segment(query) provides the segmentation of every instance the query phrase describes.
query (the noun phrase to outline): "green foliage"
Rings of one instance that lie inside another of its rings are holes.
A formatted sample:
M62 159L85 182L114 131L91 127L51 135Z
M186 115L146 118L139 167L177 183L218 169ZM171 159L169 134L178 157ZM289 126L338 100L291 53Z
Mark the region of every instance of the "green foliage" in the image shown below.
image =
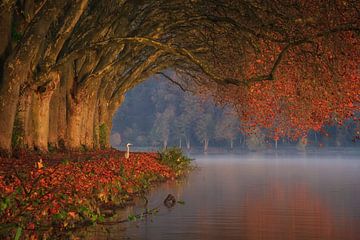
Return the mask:
M138 220L137 219L136 215L130 214L128 217L128 221L131 222Z
M168 166L175 171L176 175L179 176L183 175L185 171L189 169L191 167L191 163L192 159L183 154L182 150L179 148L173 147L175 148L169 148L159 152L159 161L160 163Z
M21 236L23 228L22 230L22 227L18 227L16 231L16 234L14 240L19 240Z
M185 201L181 200L178 200L177 203L183 205L185 205Z
M0 213L2 213L10 204L10 198L8 197L4 197L6 198L1 198L0 203Z
M101 149L105 149L107 144L108 129L105 123L104 123L99 126L99 139L100 147Z

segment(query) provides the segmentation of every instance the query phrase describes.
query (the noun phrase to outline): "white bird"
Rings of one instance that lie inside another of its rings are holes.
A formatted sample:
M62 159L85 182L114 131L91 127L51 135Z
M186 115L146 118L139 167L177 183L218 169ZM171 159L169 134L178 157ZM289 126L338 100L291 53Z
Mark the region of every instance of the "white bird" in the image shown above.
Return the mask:
M127 152L125 154L125 158L128 159L129 158L130 150L130 146L133 144L129 143L125 146L127 147Z

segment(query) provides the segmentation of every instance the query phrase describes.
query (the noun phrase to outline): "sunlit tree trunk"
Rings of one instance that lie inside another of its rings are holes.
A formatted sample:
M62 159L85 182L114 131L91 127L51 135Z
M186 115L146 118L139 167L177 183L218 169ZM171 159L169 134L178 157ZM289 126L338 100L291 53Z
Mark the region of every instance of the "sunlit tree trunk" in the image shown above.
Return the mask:
M99 128L100 124L99 113L99 108L97 107L95 107L94 112L94 123L93 127L94 141L94 149L100 149L100 133Z
M101 149L104 149L110 147L110 138L109 140L110 134L111 124L112 118L110 121L109 119L108 104L106 100L107 99L103 99L99 98L99 112L98 110L99 116L99 122L97 127L99 132L99 144Z
M69 108L67 122L67 134L65 144L66 142L66 147L70 150L79 150L81 147L81 128L82 112L81 114L82 108L82 103L80 103L72 102L70 107Z
M49 28L52 23L57 17L65 5L66 1L56 0L48 0L34 18L31 24L22 38L21 43L9 57L4 64L4 68L3 77L0 90L0 151L11 152L11 142L14 123L19 97L19 93L20 87L28 77L29 73L32 69L35 57L38 57L38 53L44 41Z
M56 72L51 72L47 77L47 81L49 84L38 86L36 90L33 95L32 107L33 133L34 149L39 150L45 152L48 150L50 121L50 101L53 94L60 80L59 74Z
M11 146L15 149L25 149L31 147L32 147L33 143L32 124L31 114L32 98L32 92L30 88L26 88L21 95L19 101L17 112L16 121L15 119L14 131L19 130L18 134L13 132L13 137L15 142L13 142L14 146Z
M84 130L82 134L82 144L88 149L94 149L95 145L94 141L95 137L94 135L95 125L95 120L96 104L97 100L96 96L94 97L93 97L89 100L84 112L85 115L83 119L83 130Z
M120 107L123 102L125 98L124 91L119 91L121 92L119 96L115 98L112 98L108 100L108 106L106 110L105 109L105 114L106 118L104 118L102 122L106 124L107 132L106 131L105 142L105 148L109 148L111 147L110 140L110 135L112 127L112 121L117 109Z
M3 77L3 82L1 86L0 93L0 151L3 151L9 153L11 152L11 142L16 112L19 96L20 84L22 80L26 75L24 70L20 69L15 70L14 63L9 63L9 61L6 65Z
M62 113L59 111L60 107L60 99L61 99L59 86L54 92L50 101L49 124L50 125L49 130L48 143L50 147L54 149L58 149L59 147L59 139L58 137L59 125L61 114L66 114L66 112L62 112Z
M58 101L58 111L57 118L53 120L58 122L57 123L57 132L56 130L57 135L56 139L59 150L60 149L64 150L66 145L67 131L68 126L67 125L67 118L69 114L68 112L67 105L66 85L61 83L59 90L60 91Z

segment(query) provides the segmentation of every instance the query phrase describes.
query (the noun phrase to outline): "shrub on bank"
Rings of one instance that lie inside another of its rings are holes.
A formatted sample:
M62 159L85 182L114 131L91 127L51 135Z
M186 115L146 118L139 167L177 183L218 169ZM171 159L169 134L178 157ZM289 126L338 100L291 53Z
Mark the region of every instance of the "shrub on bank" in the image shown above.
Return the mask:
M136 194L145 191L154 181L158 181L175 178L184 168L189 160L179 157L174 149L169 152L161 153L160 159L157 153L132 153L129 159L125 159L122 153L117 151L101 152L101 154L94 153L83 158L78 158L71 160L54 161L50 159L45 159L40 161L38 157L17 159L0 159L0 238L13 239L17 236L33 239L41 237L47 239L55 233L70 229L82 223L93 223L102 221L104 217L101 213L99 205L109 205L123 206ZM178 156L174 161L173 156Z
M158 153L158 159L160 163L170 167L174 172L177 177L183 175L190 167L192 159L183 154L182 149L174 147L175 148L168 148Z

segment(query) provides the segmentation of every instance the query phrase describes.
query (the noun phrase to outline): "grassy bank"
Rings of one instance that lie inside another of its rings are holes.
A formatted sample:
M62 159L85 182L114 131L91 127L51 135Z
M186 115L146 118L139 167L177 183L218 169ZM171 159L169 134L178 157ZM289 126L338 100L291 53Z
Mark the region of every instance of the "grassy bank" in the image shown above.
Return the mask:
M174 149L159 153L131 153L129 159L125 159L123 152L112 150L82 153L41 155L25 155L15 159L0 159L0 238L11 239L26 239L51 238L56 233L60 233L81 225L100 222L104 220L106 209L123 206L132 201L133 197L144 193L153 183L175 178L184 174L190 165L190 160L182 155L181 151Z

